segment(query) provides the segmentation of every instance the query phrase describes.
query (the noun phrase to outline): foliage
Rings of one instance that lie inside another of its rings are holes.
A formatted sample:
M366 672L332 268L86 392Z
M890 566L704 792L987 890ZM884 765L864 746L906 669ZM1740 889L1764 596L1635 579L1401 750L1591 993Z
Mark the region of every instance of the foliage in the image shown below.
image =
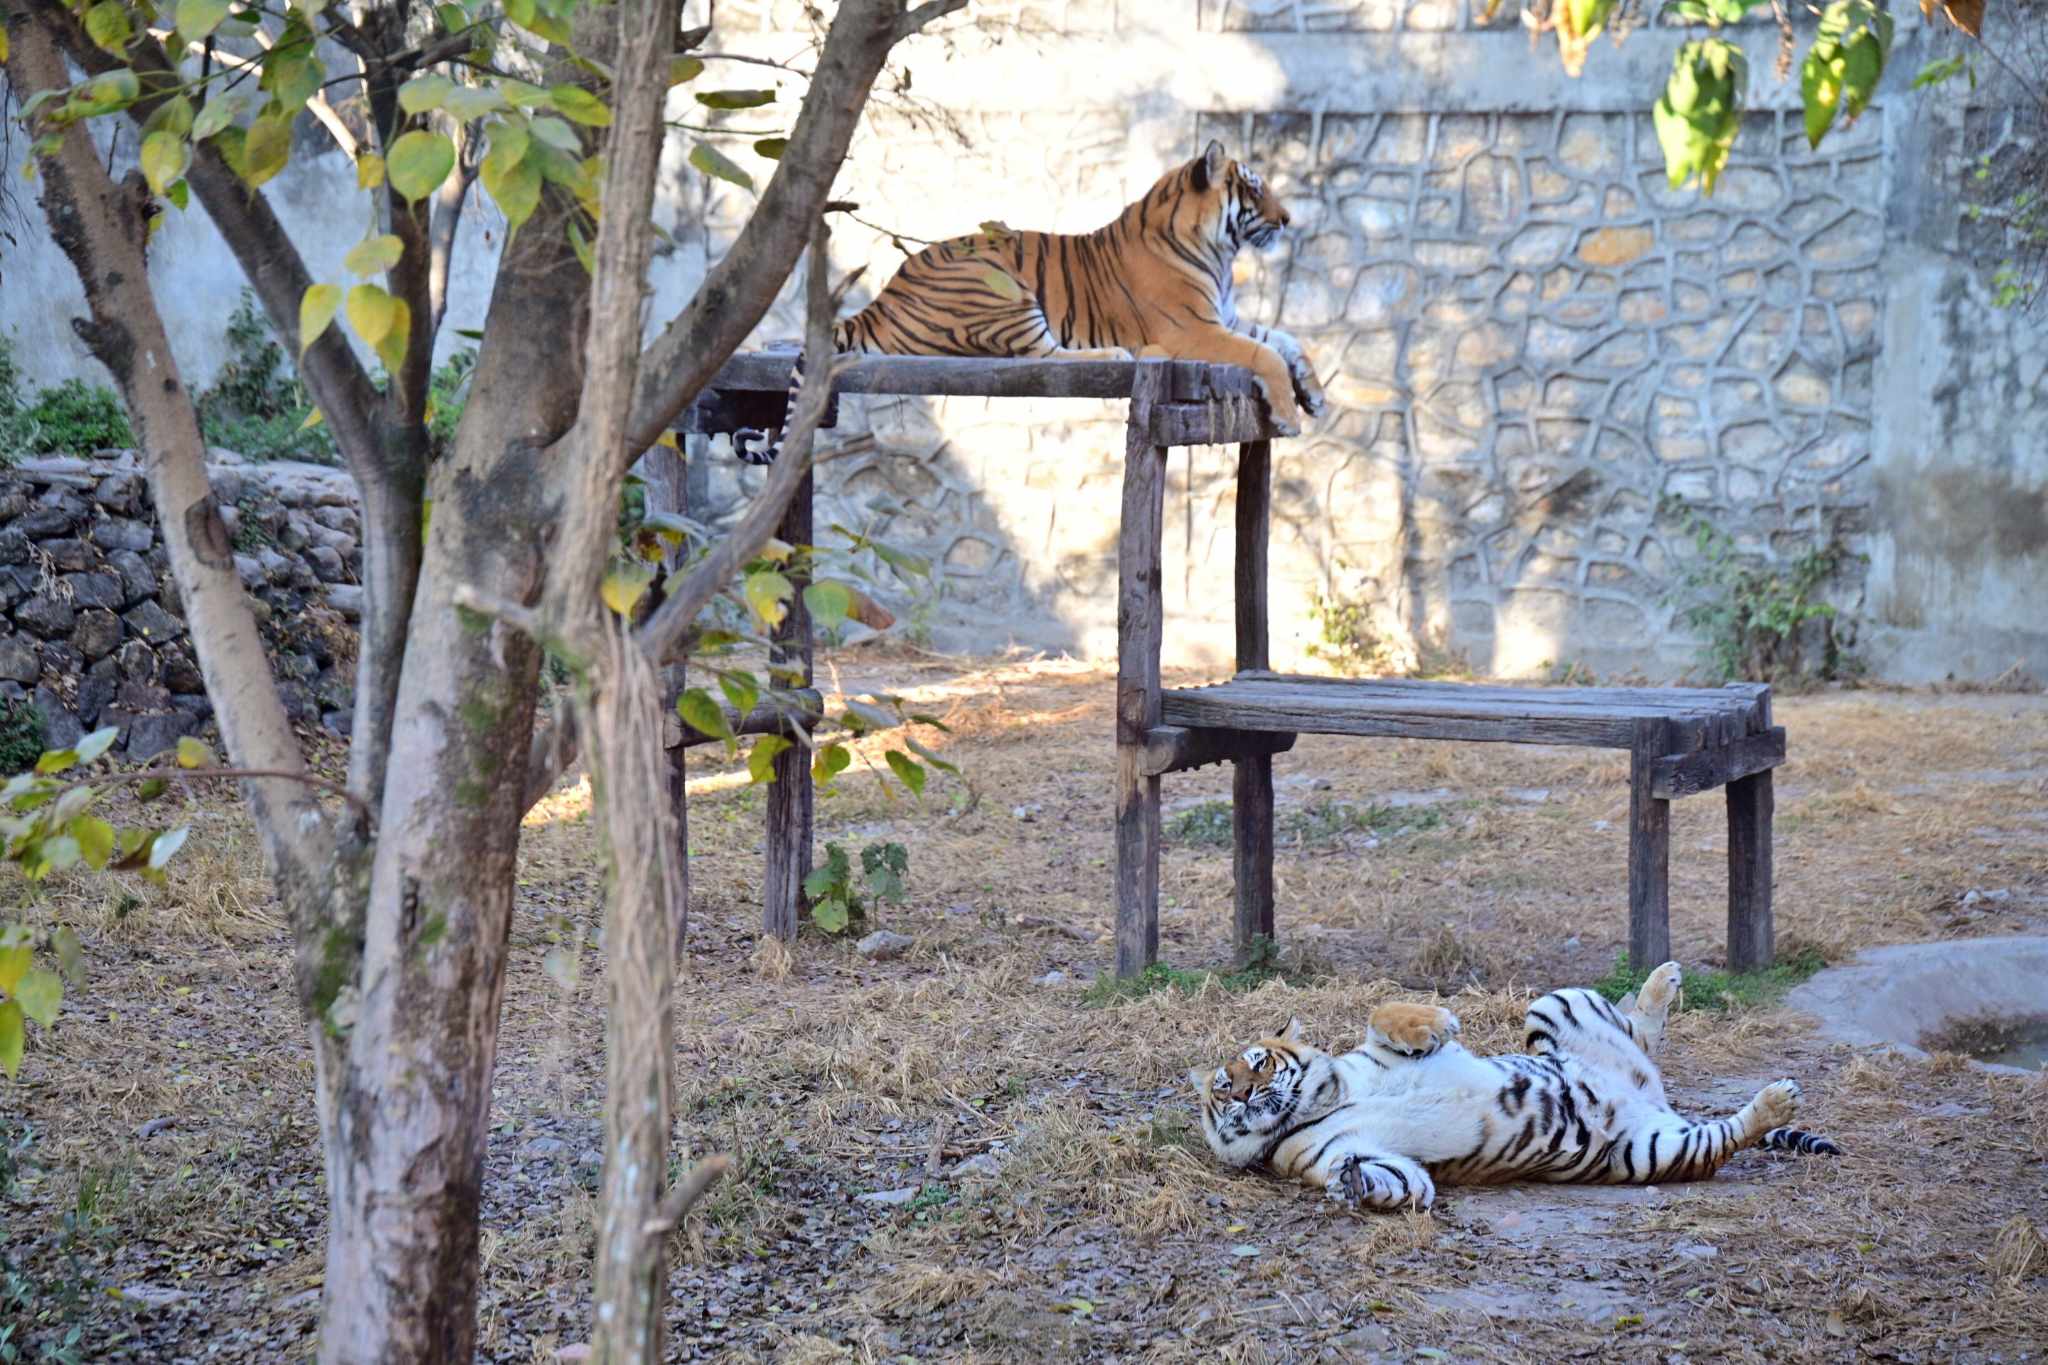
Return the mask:
M1387 835L1407 830L1425 830L1442 825L1442 813L1431 806L1397 806L1378 803L1365 804L1324 800L1282 814L1277 824L1281 841L1306 846L1326 846L1341 842L1348 835L1359 833ZM1215 799L1176 812L1164 822L1163 833L1169 840L1192 846L1229 847L1234 839L1231 802Z
M1772 1005L1790 989L1828 965L1817 947L1798 945L1781 955L1771 966L1742 973L1690 968L1686 969L1678 1008L1726 1012ZM1592 983L1592 988L1614 1002L1639 989L1654 968L1633 968L1624 949L1610 974Z
M224 447L257 461L292 459L334 464L335 450L331 436L317 420L315 408L277 341L268 319L258 309L252 292L245 289L225 331L231 359L220 370L214 386L199 396L197 405L203 436L209 445Z
M817 927L829 934L841 934L866 923L869 896L877 903L902 904L904 899L903 879L908 869L908 851L896 842L878 842L866 845L860 854L861 873L857 882L845 850L835 842L826 844L826 863L805 878L803 892L812 902L812 918Z
M1179 969L1157 962L1129 979L1106 975L1098 979L1081 998L1084 1006L1094 1008L1113 1006L1165 991L1191 996L1212 987L1233 994L1248 993L1274 980L1298 987L1311 984L1317 974L1304 959L1282 952L1269 937L1256 935L1244 963L1228 971Z
M33 766L43 752L45 737L43 716L30 698L18 699L0 698L0 772L13 773Z
M52 387L40 389L6 419L20 450L29 453L88 453L102 449L132 446L133 437L121 399L111 389L73 378Z
M63 775L101 761L118 735L117 728L107 727L85 736L75 747L41 753L32 770L18 773L0 787L0 840L4 840L4 858L32 883L82 863L93 870L130 871L160 886L165 880L163 869L188 837L188 828L118 827L92 813L102 789ZM65 927L43 936L22 924L0 924L0 1072L15 1077L25 1052L27 1020L51 1028L61 1005L65 983L82 980L83 962L77 937ZM209 760L203 745L181 739L177 758L181 767L198 767ZM146 801L161 793L165 781L152 777L141 784L140 794Z
M76 1208L62 1214L54 1246L64 1268L57 1275L42 1277L15 1263L9 1250L27 1244L25 1237L0 1238L0 1365L80 1365L90 1357L84 1337L94 1303L102 1289L88 1267L90 1216ZM0 1210L12 1203L22 1168L34 1164L29 1155L35 1137L29 1128L0 1121Z
M1379 675L1398 671L1398 661L1392 644L1375 626L1371 603L1360 596L1339 596L1333 588L1329 594L1317 589L1311 597L1310 614L1318 629L1318 638L1307 645L1307 654L1346 676ZM1339 561L1339 571L1348 567Z
M0 464L8 463L25 453L32 430L25 417L20 374L14 355L14 344L11 336L0 332Z
M1757 563L1742 555L1731 536L1693 509L1672 502L1665 510L1679 514L1683 533L1692 541L1693 555L1679 565L1675 592L1683 623L1703 636L1703 662L1718 680L1787 681L1811 677L1830 681L1856 671L1856 664L1841 636L1838 609L1820 596L1844 564L1854 558L1834 537L1783 565ZM1818 659L1808 668L1808 644L1818 644Z
M1231 802L1211 799L1169 815L1163 823L1162 833L1166 839L1181 844L1199 847L1229 847L1233 840L1233 819Z

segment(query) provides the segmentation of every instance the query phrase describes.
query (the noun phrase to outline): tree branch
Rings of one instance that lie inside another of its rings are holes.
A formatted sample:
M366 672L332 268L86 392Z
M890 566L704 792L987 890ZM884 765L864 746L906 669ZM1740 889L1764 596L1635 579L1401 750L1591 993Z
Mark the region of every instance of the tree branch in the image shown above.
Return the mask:
M665 1197L654 1218L646 1222L641 1229L642 1236L650 1239L666 1235L679 1226L689 1211L730 1168L730 1158L722 1154L714 1154L697 1163Z
M804 103L776 172L732 248L714 265L688 307L667 327L643 358L625 447L613 454L622 470L661 435L710 380L767 311L804 246L841 165L871 87L894 43L921 25L963 7L967 0L930 0L906 13L903 0L844 0L832 22Z

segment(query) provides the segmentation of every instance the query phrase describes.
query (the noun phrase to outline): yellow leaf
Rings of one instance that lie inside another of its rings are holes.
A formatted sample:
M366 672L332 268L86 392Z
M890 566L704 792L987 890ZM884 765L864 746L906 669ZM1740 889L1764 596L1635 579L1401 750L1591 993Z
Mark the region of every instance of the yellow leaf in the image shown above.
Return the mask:
M365 239L350 250L344 258L344 268L356 275L368 275L389 270L402 259L404 249L401 240L393 234L383 234Z
M350 323L364 340L375 347L392 331L396 321L398 301L378 285L360 284L350 289L347 300L347 310Z
M245 181L252 187L259 187L280 172L289 160L290 144L290 116L265 116L256 119L247 129L242 149L240 171Z
M385 181L385 162L382 155L372 152L364 152L358 158L356 163L358 187L362 189L375 189Z
M654 570L645 564L626 564L615 567L605 578L601 586L601 596L608 607L621 617L628 617L653 580Z
M209 747L198 739L189 736L178 739L176 749L176 759L179 767L185 769L193 769L213 766L214 757Z
M318 284L310 287L302 297L299 322L301 347L301 354L323 334L341 305L343 296L340 286L332 284Z
M374 344L374 349L387 371L395 374L402 365L409 348L411 325L410 305L402 299L393 299L393 325L384 338Z
M182 178L191 161L191 147L184 137L167 129L160 129L148 134L143 140L140 153L140 164L152 193L164 194L172 183Z

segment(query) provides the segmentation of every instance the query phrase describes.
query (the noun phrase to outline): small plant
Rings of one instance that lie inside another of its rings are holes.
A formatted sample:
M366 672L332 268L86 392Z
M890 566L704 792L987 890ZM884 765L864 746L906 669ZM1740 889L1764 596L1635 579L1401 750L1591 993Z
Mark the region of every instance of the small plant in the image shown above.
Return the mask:
M1128 1002L1166 990L1190 996L1213 984L1227 993L1247 993L1275 979L1295 988L1311 984L1319 972L1299 954L1283 953L1272 940L1262 935L1255 937L1242 964L1226 972L1180 969L1156 962L1132 978L1101 977L1082 995L1083 1006L1098 1008Z
M313 403L295 374L251 292L245 289L225 331L230 358L220 371L214 386L200 395L197 404L203 434L208 444L225 447L256 461L295 459L331 464L336 459L331 435L319 422Z
M904 899L903 879L908 869L908 852L900 843L869 843L860 853L861 875L856 882L846 851L837 843L827 843L825 865L814 870L804 881L803 891L812 902L812 919L820 930L837 936L866 923L868 899L900 905Z
M44 719L30 698L12 699L0 698L0 773L16 773L32 767L43 753L45 740Z
M106 448L132 446L133 438L121 400L111 389L73 378L51 388L41 389L19 416L30 431L26 446L34 453L87 453Z
M1233 843L1233 816L1231 802L1213 799L1175 813L1164 821L1163 832L1166 838L1177 843L1195 846L1228 847Z
M1770 1005L1828 964L1819 950L1809 945L1792 946L1769 967L1738 973L1705 969L1687 969L1683 980L1680 1009L1726 1011ZM1611 973L1592 983L1592 988L1615 1003L1640 988L1651 970L1633 968L1626 951L1621 952Z
M1339 596L1333 583L1330 594L1318 590L1311 596L1310 615L1317 625L1319 638L1306 645L1308 654L1343 675L1378 675L1401 671L1397 648L1376 627L1371 603L1362 596ZM1339 560L1337 567L1340 572L1350 567Z
M1854 557L1834 538L1783 565L1758 564L1743 557L1729 534L1683 503L1671 502L1665 510L1680 516L1683 533L1691 539L1695 555L1680 567L1674 595L1680 603L1680 620L1703 635L1703 662L1719 680L1738 678L1768 682L1813 678L1832 680L1857 671L1844 639L1837 608L1821 598L1823 590ZM1809 668L1809 651L1817 649L1817 658Z
M1377 803L1361 806L1346 802L1325 800L1313 803L1284 817L1280 823L1282 837L1296 843L1313 846L1336 844L1354 832L1386 835L1409 830L1419 831L1437 827L1443 823L1443 814L1432 806L1399 806Z

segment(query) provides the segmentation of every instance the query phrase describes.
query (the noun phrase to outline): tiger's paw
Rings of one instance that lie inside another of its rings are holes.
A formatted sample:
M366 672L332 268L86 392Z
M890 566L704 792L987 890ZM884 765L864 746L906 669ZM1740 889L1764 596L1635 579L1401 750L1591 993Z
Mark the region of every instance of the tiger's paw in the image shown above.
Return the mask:
M1388 1161L1351 1155L1340 1164L1326 1186L1326 1194L1333 1202L1348 1208L1388 1210L1409 1207L1426 1210L1433 1205L1435 1194L1433 1180L1419 1168L1404 1170Z
M1801 1092L1797 1083L1790 1079L1783 1079L1764 1087L1752 1102L1759 1132L1787 1125L1796 1115Z
M1455 1015L1443 1008L1409 1003L1391 1003L1377 1008L1368 1020L1368 1040L1397 1054L1410 1057L1423 1057L1435 1052L1461 1032L1461 1023Z
M1650 974L1635 997L1633 1011L1647 1022L1661 1024L1677 999L1683 983L1682 971L1679 962L1670 961L1663 964Z
M1296 400L1303 411L1311 418L1320 418L1328 409L1327 397L1313 369L1304 356L1297 356L1291 360L1289 367Z

